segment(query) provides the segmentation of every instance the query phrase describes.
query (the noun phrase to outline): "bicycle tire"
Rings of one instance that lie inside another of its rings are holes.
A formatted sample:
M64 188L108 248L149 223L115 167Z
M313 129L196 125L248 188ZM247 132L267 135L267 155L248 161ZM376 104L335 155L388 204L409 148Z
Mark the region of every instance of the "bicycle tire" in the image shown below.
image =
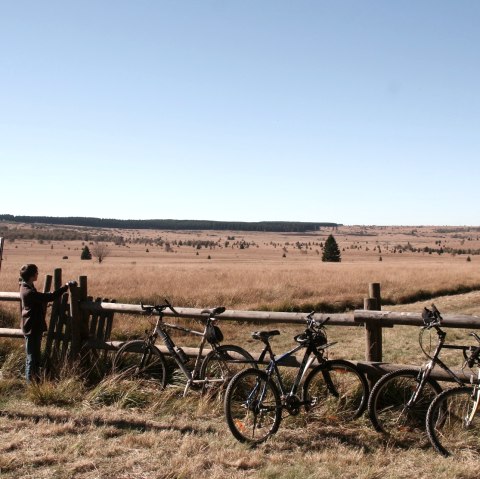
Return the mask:
M125 343L120 347L115 356L113 364L113 371L120 379L137 380L150 384L160 389L165 389L167 378L167 371L165 359L163 355L157 347L148 344L142 340L134 340Z
M446 457L451 456L461 456L469 454L477 461L480 450L480 423L479 410L471 424L467 428L465 421L475 404L475 402L472 396L474 387L456 387L452 389L446 390L436 397L428 409L426 422L427 426L427 433L430 441L435 450Z
M240 442L255 445L263 442L278 431L281 421L282 405L279 391L275 383L269 377L266 372L253 368L249 368L238 373L229 384L225 395L224 408L227 425L235 438Z
M247 368L257 368L255 361L249 352L238 346L234 345L222 345L213 350L205 356L202 362L199 375L200 380L205 380L203 387L203 392L207 392L211 393L226 388L230 380L239 372ZM218 383L219 378L224 381ZM208 379L216 381L209 382Z
M308 375L303 386L303 399L305 409L310 412L312 418L324 421L348 421L360 417L366 409L368 399L369 387L366 378L355 365L345 360L331 360L315 367Z
M380 379L372 389L368 402L368 414L374 428L379 432L402 441L408 440L417 441L419 437L424 437L427 411L433 399L443 390L436 380L428 378L425 383L422 391L413 406L406 407L418 387L418 381L419 371L414 369L401 369L387 374Z

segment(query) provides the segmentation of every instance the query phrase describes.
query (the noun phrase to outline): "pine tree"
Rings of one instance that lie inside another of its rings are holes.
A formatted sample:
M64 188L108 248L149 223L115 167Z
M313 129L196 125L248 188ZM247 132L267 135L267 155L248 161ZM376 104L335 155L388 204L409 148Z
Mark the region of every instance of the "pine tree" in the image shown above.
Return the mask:
M325 245L323 251L322 257L322 261L327 262L341 262L341 254L336 241L333 235L329 235L329 236L325 242Z
M89 246L85 246L82 251L81 256L81 260L90 260L92 259L92 255L88 247Z

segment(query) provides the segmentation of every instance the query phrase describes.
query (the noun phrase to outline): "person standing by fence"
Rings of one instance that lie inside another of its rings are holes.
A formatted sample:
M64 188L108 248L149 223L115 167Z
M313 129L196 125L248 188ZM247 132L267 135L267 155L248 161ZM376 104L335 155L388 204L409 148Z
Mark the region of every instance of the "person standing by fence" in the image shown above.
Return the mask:
M26 355L25 377L28 384L39 379L41 355L41 343L43 334L47 329L45 318L45 310L46 304L62 296L68 289L69 285L76 283L71 282L51 293L43 293L36 290L34 283L38 278L38 267L34 264L25 264L20 270L21 324L22 331L25 337Z

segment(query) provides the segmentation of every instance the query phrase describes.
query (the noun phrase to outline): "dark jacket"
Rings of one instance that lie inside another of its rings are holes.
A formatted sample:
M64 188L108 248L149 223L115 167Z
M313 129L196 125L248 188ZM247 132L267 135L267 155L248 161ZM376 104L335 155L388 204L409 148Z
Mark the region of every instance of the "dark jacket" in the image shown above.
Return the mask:
M33 334L41 334L48 329L45 320L45 309L46 303L50 302L60 297L68 290L67 286L62 287L55 291L50 293L42 293L37 291L34 286L22 281L20 288L20 295L22 307L22 313L21 324L22 330L25 336Z

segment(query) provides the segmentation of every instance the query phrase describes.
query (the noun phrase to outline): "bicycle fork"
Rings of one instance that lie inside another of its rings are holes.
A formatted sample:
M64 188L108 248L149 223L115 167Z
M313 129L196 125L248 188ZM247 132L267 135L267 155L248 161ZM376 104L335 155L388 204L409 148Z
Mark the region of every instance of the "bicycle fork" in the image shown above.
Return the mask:
M415 404L423 390L427 379L429 377L434 365L433 361L430 361L425 368L420 370L416 379L418 385L413 393L413 394L409 400L406 404L406 408L412 407Z
M478 385L474 385L474 388L472 393L472 397L473 405L472 409L465 419L465 427L469 427L473 421L473 419L480 407L480 384L476 384ZM480 379L480 370L478 374L479 376L479 381ZM472 378L473 380L473 375Z

